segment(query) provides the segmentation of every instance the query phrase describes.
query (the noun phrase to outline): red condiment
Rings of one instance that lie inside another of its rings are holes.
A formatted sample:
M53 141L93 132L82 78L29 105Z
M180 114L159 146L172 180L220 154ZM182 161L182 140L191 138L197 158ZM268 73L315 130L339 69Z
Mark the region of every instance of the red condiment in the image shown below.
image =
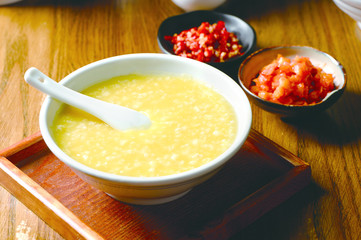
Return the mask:
M319 67L314 66L311 62L309 58L296 56L291 62L291 60L280 55L270 64L264 67L256 78L252 80L252 83L250 88L251 92L264 99L273 102L288 105L308 105L318 103L330 92L335 89L333 82L334 78L332 74L327 74Z
M226 60L235 56L244 55L241 52L242 48L235 34L231 32L228 32L223 21L218 21L218 23L211 24L207 22L203 22L199 27L194 27L188 30L185 30L178 34L174 34L173 36L165 36L165 40L171 41L174 46L173 47L174 53L179 56L195 59L202 62L223 62Z

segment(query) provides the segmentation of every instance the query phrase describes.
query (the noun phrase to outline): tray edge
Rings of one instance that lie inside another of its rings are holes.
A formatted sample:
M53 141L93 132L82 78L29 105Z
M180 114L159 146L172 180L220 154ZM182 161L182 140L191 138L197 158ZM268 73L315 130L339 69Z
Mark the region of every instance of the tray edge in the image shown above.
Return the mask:
M39 133L36 133L5 149L0 152L0 184L8 191L43 220L45 222L62 236L68 239L93 239L104 240L101 236L89 227L54 197L24 173L6 157L20 153L25 150L25 153L19 155L27 155L30 153L26 150L43 139ZM37 146L35 153L40 150Z

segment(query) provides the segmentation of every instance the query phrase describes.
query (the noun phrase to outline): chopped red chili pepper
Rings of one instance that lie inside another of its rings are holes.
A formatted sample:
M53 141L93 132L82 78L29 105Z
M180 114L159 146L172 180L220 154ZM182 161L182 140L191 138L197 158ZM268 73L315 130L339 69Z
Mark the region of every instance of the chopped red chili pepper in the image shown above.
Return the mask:
M172 36L164 36L165 40L170 41L173 45L173 50L176 55L194 59L204 62L223 62L230 58L243 55L241 51L243 47L242 46L234 33L228 32L223 21L218 21L217 23L211 24L208 22L203 22L200 26L185 30L178 34L176 33Z

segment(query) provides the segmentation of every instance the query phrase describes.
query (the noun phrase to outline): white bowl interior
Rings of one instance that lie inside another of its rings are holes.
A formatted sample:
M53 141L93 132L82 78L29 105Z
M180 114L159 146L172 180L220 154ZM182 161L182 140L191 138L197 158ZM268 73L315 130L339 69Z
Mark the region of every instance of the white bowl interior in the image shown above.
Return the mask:
M121 176L102 172L88 167L72 159L64 153L59 148L53 140L50 127L55 116L62 103L47 97L40 111L40 128L45 141L53 153L61 160L71 167L86 174L99 178L117 182L126 182L131 184L152 185L156 184L173 183L194 178L218 168L222 165L232 156L236 153L245 141L250 129L252 116L249 102L246 96L239 86L229 77L222 72L206 64L197 61L176 56L161 54L130 54L106 59L90 64L72 73L63 79L60 83L75 90L80 91L92 85L116 76L131 74L163 74L167 73L174 74L185 74L192 75L196 79L207 83L220 93L231 103L235 110L238 121L238 131L236 139L232 146L224 153L213 161L198 168L187 172L163 177L145 178L138 178Z
M349 5L359 9L361 10L361 1L357 0L339 0L342 2Z
M346 3L341 1L342 0L334 0L334 3L344 12L356 21L359 22L361 21L361 9L355 7Z

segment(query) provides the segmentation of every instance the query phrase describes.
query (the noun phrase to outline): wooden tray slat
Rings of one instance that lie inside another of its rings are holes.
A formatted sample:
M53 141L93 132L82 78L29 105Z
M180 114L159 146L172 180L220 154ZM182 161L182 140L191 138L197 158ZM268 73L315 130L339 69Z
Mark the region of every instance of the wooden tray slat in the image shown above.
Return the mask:
M29 208L39 216L46 222L67 239L104 239L81 221L70 211L65 207L51 195L4 157L0 157L0 174L1 184L11 193L24 203Z
M311 177L310 166L293 154L251 129L249 137L239 152L227 163L223 169L212 178L194 189L182 198L166 204L151 206L138 206L125 204L115 200L81 180L75 173L52 154L43 141L40 133L35 134L0 152L0 184L63 236L68 239L195 239L227 239L284 201L307 185Z

